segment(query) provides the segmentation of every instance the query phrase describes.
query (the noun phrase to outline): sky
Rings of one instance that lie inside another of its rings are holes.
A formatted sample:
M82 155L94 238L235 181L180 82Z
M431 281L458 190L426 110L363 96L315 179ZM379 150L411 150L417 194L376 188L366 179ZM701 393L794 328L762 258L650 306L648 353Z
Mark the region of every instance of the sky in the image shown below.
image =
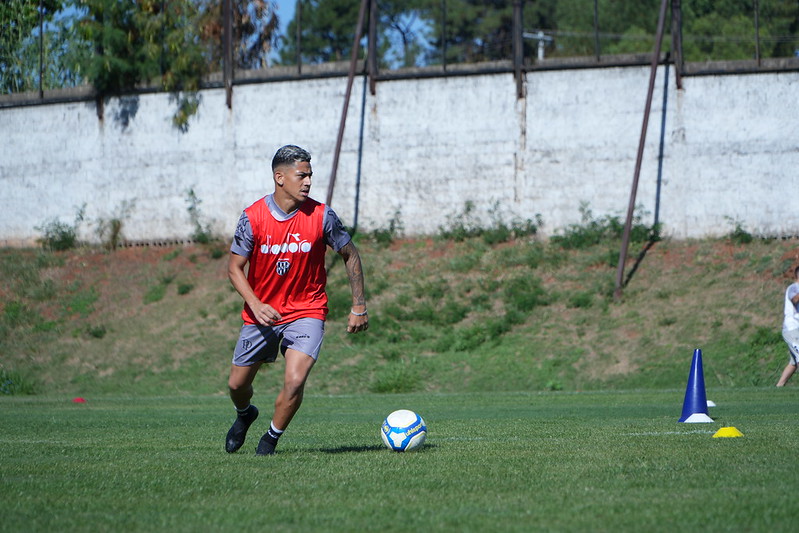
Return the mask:
M294 18L294 14L296 5L296 0L271 0L278 6L277 13L280 20L280 32L285 35L286 29L290 21Z

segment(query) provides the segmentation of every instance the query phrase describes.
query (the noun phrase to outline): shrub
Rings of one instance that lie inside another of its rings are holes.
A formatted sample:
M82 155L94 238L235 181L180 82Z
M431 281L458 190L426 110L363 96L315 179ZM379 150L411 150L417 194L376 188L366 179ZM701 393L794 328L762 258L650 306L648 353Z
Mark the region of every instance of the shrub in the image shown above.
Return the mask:
M560 235L551 236L551 242L565 249L585 249L609 240L620 239L624 231L624 223L616 216L607 215L603 217L595 218L585 201L580 204L581 223L568 225ZM630 235L630 242L660 241L660 225L646 226L641 222L642 214L637 212L633 217Z
M44 234L38 241L45 249L53 251L62 251L71 249L76 247L78 243L77 233L80 223L84 220L85 210L85 203L78 211L72 225L62 222L57 219L52 219L46 222L41 226L37 226L34 228Z
M750 233L744 229L742 222L727 217L727 220L734 224L734 228L727 236L729 241L734 244L750 244L754 239L751 233Z
M35 393L35 388L33 383L16 372L9 371L5 369L0 369L0 394L9 395L23 394L30 395Z
M188 211L191 222L194 228L192 235L192 239L198 243L203 244L208 244L216 240L212 234L210 222L205 222L199 207L202 202L197 196L192 187L187 192L187 196L186 200L188 204Z
M365 238L370 240L382 248L388 247L390 245L403 234L404 228L400 216L400 211L396 210L387 227L383 227L377 228L365 234ZM354 235L357 229L353 228L349 232Z

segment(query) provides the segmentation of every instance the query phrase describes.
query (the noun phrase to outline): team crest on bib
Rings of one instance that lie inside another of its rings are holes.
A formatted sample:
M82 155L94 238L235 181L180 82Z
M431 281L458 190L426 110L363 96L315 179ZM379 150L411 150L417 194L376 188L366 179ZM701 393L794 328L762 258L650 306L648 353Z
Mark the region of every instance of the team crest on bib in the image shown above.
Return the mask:
M291 265L289 260L279 260L276 264L276 271L278 275L282 276L286 274L289 270Z

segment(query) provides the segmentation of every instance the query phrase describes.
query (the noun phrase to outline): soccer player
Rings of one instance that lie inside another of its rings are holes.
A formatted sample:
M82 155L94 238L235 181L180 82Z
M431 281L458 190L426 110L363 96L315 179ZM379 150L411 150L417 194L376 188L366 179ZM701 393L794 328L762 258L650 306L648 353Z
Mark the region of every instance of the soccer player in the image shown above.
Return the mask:
M799 305L799 266L794 269L794 282L786 290L784 301L784 316L782 332L783 337L789 348L789 362L785 367L776 385L778 387L783 387L794 373L799 362L799 314L797 311L797 305Z
M342 256L352 292L352 305L348 320L347 332L354 333L368 330L368 318L364 292L364 278L359 253L335 212L329 207L308 197L312 180L311 155L298 146L288 145L278 149L272 160L274 191L245 209L239 220L232 244L228 270L231 282L244 300L243 325L234 351L228 384L231 398L238 414L226 437L225 448L228 453L236 452L243 444L248 430L258 416L258 409L250 403L253 393L252 383L262 363L275 362L279 348L285 360L284 383L276 399L270 426L256 448L256 455L273 455L278 441L301 405L306 380L317 359L323 339L327 309L325 260L326 246L330 247Z

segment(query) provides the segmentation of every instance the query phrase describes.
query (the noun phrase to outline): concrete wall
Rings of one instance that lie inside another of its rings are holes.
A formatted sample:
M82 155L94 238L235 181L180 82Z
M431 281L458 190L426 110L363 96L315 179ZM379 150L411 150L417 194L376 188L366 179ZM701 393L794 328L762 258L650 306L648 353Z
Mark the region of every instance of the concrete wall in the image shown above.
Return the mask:
M538 71L526 74L526 98L519 100L511 73L382 81L365 101L358 224L363 231L386 226L396 216L409 234L433 234L473 201L477 215L487 221L498 208L505 222L542 215L546 235L580 220L580 205L586 204L595 216L616 215L623 219L629 202L650 68L644 67ZM86 220L81 226L81 237L96 241L99 221L122 217L124 238L133 241L187 240L194 230L188 212L188 190L193 189L199 201L200 220L221 236L230 237L242 208L272 190L270 164L274 150L287 143L298 144L312 151L314 172L313 197L325 201L346 85L345 76L235 86L232 111L226 107L223 89L203 90L200 110L185 134L170 125L174 106L168 94L147 94L110 99L100 122L93 101L0 108L0 245L30 244L42 233L35 228L55 219L71 223L81 205L86 205ZM680 92L669 79L659 215L666 234L679 238L726 234L737 222L750 232L767 235L799 235L799 214L788 199L799 189L799 72L687 77ZM332 205L350 226L354 221L361 110L362 79L355 80ZM665 66L658 73L637 198L646 223L652 222L655 205Z

